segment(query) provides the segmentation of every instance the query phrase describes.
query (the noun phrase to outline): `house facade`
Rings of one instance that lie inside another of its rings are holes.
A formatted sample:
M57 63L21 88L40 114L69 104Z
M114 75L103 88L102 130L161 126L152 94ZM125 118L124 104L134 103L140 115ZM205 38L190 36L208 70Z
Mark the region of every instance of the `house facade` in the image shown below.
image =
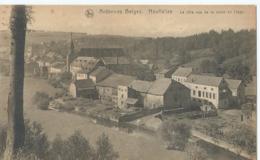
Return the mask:
M187 78L188 80L189 75L191 75L193 71L193 70L192 68L180 67L172 74L172 80L173 80L180 83L184 85L188 85L186 83Z
M88 79L84 80L76 80L72 82L71 83L69 87L69 91L71 96L75 98L79 97L95 99L97 98L97 94L95 85L92 80Z
M230 100L232 93L228 86L227 82L221 77L217 77L201 75L191 74L188 78L185 83L187 83L189 87L192 100L196 100L202 103L206 103L212 104L217 108L225 108L229 106Z
M120 74L113 73L102 81L96 83L98 93L99 97L100 100L105 103L111 103L116 107L124 108L122 107L125 106L125 102L122 103L121 101L125 101L125 98L128 97L128 90L126 89L130 83L134 80L135 80L135 77L129 76L124 75Z
M172 83L171 79L167 78L163 78L155 81L153 83L148 91L144 100L144 107L147 108L152 109L162 107L171 107L173 103L173 101L172 94L173 90L171 85Z

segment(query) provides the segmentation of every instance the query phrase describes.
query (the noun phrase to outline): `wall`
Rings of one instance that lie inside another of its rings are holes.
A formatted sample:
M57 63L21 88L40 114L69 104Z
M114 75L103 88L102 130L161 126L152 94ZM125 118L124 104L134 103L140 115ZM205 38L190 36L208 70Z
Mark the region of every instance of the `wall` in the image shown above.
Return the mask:
M123 108L126 106L126 101L128 97L128 87L126 86L120 86L119 84L118 89L118 107L122 109Z
M155 95L147 94L144 100L144 107L147 108L151 108L149 109L161 107L164 105L164 97L159 95Z
M212 86L202 85L190 83L187 85L189 85L191 98L202 99L200 100L205 100L212 103L215 107L218 107L219 105L219 91L218 87ZM199 90L200 92L200 97L199 94ZM195 95L194 93L195 91Z
M88 79L88 75L83 73L77 73L76 75L76 79L79 80L81 80Z

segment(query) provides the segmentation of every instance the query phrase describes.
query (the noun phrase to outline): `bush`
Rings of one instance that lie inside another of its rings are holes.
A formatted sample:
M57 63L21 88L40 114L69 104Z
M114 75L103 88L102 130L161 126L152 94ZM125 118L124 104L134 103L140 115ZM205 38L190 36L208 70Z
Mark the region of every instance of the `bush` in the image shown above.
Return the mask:
M159 130L161 138L167 143L167 148L171 149L175 149L182 150L184 149L187 142L191 135L191 128L188 124L183 122L179 122L175 120L169 120L164 122L163 122Z
M62 140L59 135L54 139L51 150L51 159L56 160L71 160L75 159L80 160L94 160L95 155L95 151L94 150L87 140L83 137L79 131L77 131L66 140Z
M17 160L32 160L43 159L47 159L49 146L49 142L48 142L46 134L43 131L40 125L41 124L39 124L35 122L31 123L27 120L26 122L25 120L25 130L26 128L24 147L16 154L14 159ZM0 131L0 149L1 147L0 154L0 158L2 154L3 155L5 149L6 137L7 128L6 127L2 127Z
M239 126L238 126L233 130L228 133L228 138L231 142L233 144L236 146L241 147L243 149L244 149L250 153L252 153L256 152L256 132L247 126L243 125Z
M89 143L87 139L78 131L77 131L72 135L65 140L64 140L58 135L51 144L47 139L47 135L43 131L41 125L35 122L31 123L27 120L25 123L26 134L25 132L25 140L24 147L14 156L14 160L115 160L119 157L117 153L113 149L113 147L108 138L105 134L102 134L97 141L97 147L96 151ZM6 127L0 127L0 160L5 150L6 136Z
M50 98L48 94L43 92L36 92L33 97L32 100L33 104L35 104L39 109L46 110L48 109L49 101L50 103Z
M187 160L206 160L208 156L205 150L201 148L201 147L194 143L191 143L187 144L187 145L185 149L185 151L187 155Z
M97 144L96 156L96 160L115 160L119 157L118 153L113 150L113 148L112 144L111 144L109 139L108 136L103 133L98 139L96 144Z

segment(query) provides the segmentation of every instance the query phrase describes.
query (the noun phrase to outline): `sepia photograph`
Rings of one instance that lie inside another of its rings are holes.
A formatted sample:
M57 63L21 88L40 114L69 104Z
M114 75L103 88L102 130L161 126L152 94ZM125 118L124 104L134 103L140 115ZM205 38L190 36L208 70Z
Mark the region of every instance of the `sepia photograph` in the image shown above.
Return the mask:
M257 5L0 5L0 160L193 160L257 160L257 17Z

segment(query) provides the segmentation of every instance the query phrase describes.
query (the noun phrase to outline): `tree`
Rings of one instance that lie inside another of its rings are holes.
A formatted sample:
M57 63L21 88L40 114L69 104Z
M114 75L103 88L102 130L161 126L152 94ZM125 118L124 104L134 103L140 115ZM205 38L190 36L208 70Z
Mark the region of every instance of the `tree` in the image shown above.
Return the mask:
M249 81L251 78L250 72L250 68L246 65L244 65L239 63L235 63L237 64L233 64L227 67L226 69L226 73L231 76L231 77L235 79L239 79L245 81Z
M47 136L43 131L41 125L35 122L31 123L29 122L31 121L26 120L25 123L25 135L24 146L17 151L16 153L12 158L16 160L29 160L48 159L49 145L49 141L47 140ZM0 130L0 159L3 152L5 150L6 146L4 145L6 141L6 136L7 128L5 127L1 127Z
M25 130L23 112L23 98L24 76L24 56L25 42L27 23L28 18L26 12L26 6L13 6L12 8L10 20L11 41L10 58L10 90L8 96L7 113L8 111L8 126L7 133L6 148L4 158L6 160L12 160L14 155L19 149L23 147L24 143L25 135Z
M161 137L167 144L167 148L173 148L181 150L183 150L189 139L191 135L191 128L188 124L183 122L179 122L175 120L169 120L164 122L160 128L160 133Z
M207 60L203 60L200 65L200 71L204 73L212 73L216 75L219 73L217 73L218 69L218 66L216 62L214 61L213 61L206 59Z
M256 152L256 133L253 129L248 127L249 126L242 125L238 125L240 126L236 126L234 130L233 130L228 133L229 141L230 139L233 145L243 148L241 149L244 149L250 153L252 153Z
M96 156L96 160L114 160L118 159L119 155L113 150L113 148L112 144L111 144L108 136L103 133L98 139L97 142Z
M201 148L201 147L194 143L191 143L187 144L187 145L185 149L185 151L187 155L187 160L206 160L208 156L205 150Z
M64 142L64 151L62 156L62 160L74 160L72 159L79 160L93 160L94 158L94 150L89 143L82 135L79 131L77 131L67 139L68 140Z

